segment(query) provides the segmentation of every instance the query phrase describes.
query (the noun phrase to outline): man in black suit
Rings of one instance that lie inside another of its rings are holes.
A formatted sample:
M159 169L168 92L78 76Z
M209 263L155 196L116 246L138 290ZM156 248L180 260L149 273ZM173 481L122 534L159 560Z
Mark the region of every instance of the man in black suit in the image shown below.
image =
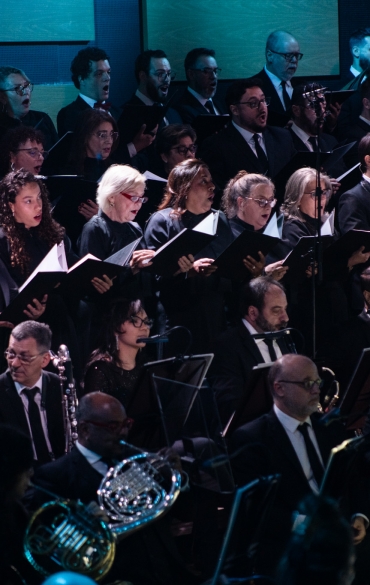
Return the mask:
M359 28L352 33L349 41L349 45L352 56L352 63L350 69L351 80L356 77L370 67L370 28Z
M346 156L345 159L348 166L350 168L359 162L358 149L358 145L360 141L370 130L370 79L366 79L361 85L359 91L361 103L361 110L359 111L359 115L355 121L346 129L344 138L349 142L356 141L357 143Z
M236 455L232 461L235 477L239 486L244 485L258 477L273 474L280 474L281 478L260 543L259 569L264 573L273 572L281 554L285 547L293 524L297 525L304 518L296 517L293 521L293 514L301 500L311 493L318 493L331 450L346 438L344 429L340 423L334 423L329 426L320 425L317 413L319 402L321 381L315 364L308 357L297 355L285 355L273 364L269 373L269 384L274 403L273 408L269 413L239 428L234 434L232 440L232 449ZM338 474L328 485L329 494L336 499L340 498L343 509L351 519L352 526L354 530L354 543L358 544L365 538L368 521L368 499L366 493L362 488L362 480L359 472L348 468L348 460L344 456Z
M342 235L352 229L370 231L370 132L360 140L358 151L362 169L364 173L360 182L353 188L342 194L339 200L338 213L338 219L340 231Z
M285 31L279 30L270 34L267 39L265 52L266 58L266 63L263 69L259 73L253 76L262 80L265 95L271 99L269 110L276 115L273 125L284 126L289 119L289 112L293 90L292 82L291 81L297 70L299 61L304 56L300 51L300 47L298 41L289 33Z
M29 435L33 440L34 457L37 464L45 463L63 455L65 450L64 425L62 405L62 400L59 376L42 370L50 362L51 332L47 325L33 321L24 321L12 330L6 355L8 366L8 370L0 376L0 422L10 424Z
M268 339L254 339L252 335L277 331L286 328L288 323L287 306L287 301L284 287L278 282L266 277L259 277L250 281L243 290L241 297L241 309L242 319L239 325L228 330L219 336L215 341L212 348L214 356L209 375L210 382L215 392L221 419L225 424L245 394L248 382L253 368L259 364L274 361L282 355L294 351L286 342L284 336L276 340Z
M225 108L222 103L214 99L217 89L218 75L221 70L217 65L214 49L197 48L192 50L186 55L184 65L188 86L181 99L177 102L176 107L182 119L183 123L192 125L196 117L200 115L222 115L227 113Z
M228 181L232 178L241 170L246 170L247 172L265 174L272 178L288 163L295 153L294 147L290 133L285 129L274 127L267 127L268 109L267 105L268 101L263 90L261 80L251 78L236 81L228 88L226 96L226 103L230 111L232 121L228 127L203 142L201 149L200 156L208 165L213 179L218 189L222 190Z
M88 47L79 51L72 61L71 66L72 80L75 86L80 92L76 100L64 107L58 112L57 119L57 124L59 137L61 137L68 131L74 131L78 120L82 112L89 108L99 107L105 109L117 118L117 112L108 101L111 72L108 55L105 51L96 47Z
M97 501L97 491L110 466L139 452L136 448L120 443L126 440L132 420L127 418L126 412L120 402L110 395L98 392L85 395L81 400L77 411L78 429L78 441L70 453L59 460L39 468L35 474L34 483L64 498L75 500L79 499L86 505ZM175 582L184 583L191 583L191 579L183 566L166 526L168 518L164 518L125 538L118 546L114 564L107 577L108 582L112 582L116 579L129 581L137 585L171 585ZM36 489L34 496L34 505L38 506L43 495L39 496Z

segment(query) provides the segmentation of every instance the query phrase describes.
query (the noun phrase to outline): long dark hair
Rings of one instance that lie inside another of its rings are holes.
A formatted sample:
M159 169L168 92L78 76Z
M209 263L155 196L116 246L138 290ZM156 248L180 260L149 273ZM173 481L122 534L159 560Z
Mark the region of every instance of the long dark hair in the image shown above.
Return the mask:
M163 199L158 208L160 210L170 207L172 207L173 211L172 214L178 216L186 211L186 199L191 187L193 181L201 169L204 168L208 169L208 166L200 160L196 159L187 159L176 165L172 170L169 175L165 192Z
M66 230L56 222L52 217L51 212L51 208L48 197L48 192L43 182L36 179L32 173L26 172L22 170L9 173L0 183L0 220L4 233L8 239L10 252L11 267L19 267L23 274L27 275L27 266L30 260L26 247L23 230L20 229L19 224L15 220L9 204L14 202L21 189L30 184L37 184L40 189L42 204L42 217L38 230L39 237L48 244L50 249L54 244L62 242Z
M116 336L121 332L121 328L123 323L144 310L143 304L140 299L132 300L123 298L119 298L112 303L111 308L106 318L105 323L101 335L101 342L98 348L94 350L88 362L87 367L97 360L103 360L113 362L119 365L120 362Z
M117 124L113 117L109 113L101 109L88 108L80 117L74 132L73 143L70 155L70 162L78 174L84 174L84 163L87 156L87 145L93 133L103 122L107 122L111 124L114 132L118 132ZM118 140L113 142L111 152L112 152L118 147Z

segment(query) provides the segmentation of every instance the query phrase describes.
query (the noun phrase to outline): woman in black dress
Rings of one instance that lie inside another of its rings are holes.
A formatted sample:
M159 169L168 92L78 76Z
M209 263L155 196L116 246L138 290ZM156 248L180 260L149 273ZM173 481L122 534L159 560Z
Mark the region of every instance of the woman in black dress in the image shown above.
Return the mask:
M139 351L146 345L137 341L140 337L149 337L152 320L148 318L140 300L131 301L124 299L117 299L113 305L105 323L100 346L93 353L88 363L84 381L83 394L98 391L104 392L117 398L126 408L137 387L140 378L143 361L140 357Z
M219 212L217 231L217 237L194 258L181 258L179 262L181 272L169 278L162 278L158 280L161 301L165 310L170 326L181 325L189 329L193 336L192 351L199 354L208 350L212 339L225 328L224 301L224 293L228 283L217 276L217 272L211 274L213 261L233 240L231 229L223 212ZM156 250L185 228L191 229L211 213L215 187L207 165L197 159L188 159L176 165L169 175L166 192L158 211L151 216L145 231L145 239L148 248ZM173 349L173 339L169 350Z

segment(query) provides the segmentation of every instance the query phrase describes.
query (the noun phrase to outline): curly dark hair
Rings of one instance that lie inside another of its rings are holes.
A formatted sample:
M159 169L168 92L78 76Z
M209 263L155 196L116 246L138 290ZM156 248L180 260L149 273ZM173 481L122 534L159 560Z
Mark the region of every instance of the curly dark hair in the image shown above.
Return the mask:
M9 172L11 160L11 153L15 154L21 145L26 143L28 139L32 142L43 145L44 141L44 136L41 131L33 129L34 128L21 125L16 128L8 130L1 140L0 143L0 176L3 176Z
M94 362L98 360L103 360L113 362L120 366L119 353L117 346L116 336L121 330L122 324L145 309L140 299L133 300L122 298L117 298L112 304L109 312L106 316L104 327L101 334L101 342L98 348L94 350L87 364L86 369Z
M74 133L73 142L70 155L70 162L74 169L79 174L84 174L84 163L87 156L87 148L88 142L94 131L104 122L109 122L112 126L114 132L118 132L117 124L113 117L109 113L102 109L89 108L83 112L76 126ZM114 152L118 146L119 140L114 140L111 151Z
M22 273L27 276L29 271L27 269L30 258L27 251L23 234L13 216L9 203L14 203L21 189L30 184L36 184L39 186L42 200L42 219L39 226L39 236L43 241L47 242L51 249L54 244L62 242L66 230L56 222L52 217L47 188L42 181L36 179L32 173L21 170L9 173L0 183L0 220L4 232L9 242L11 266L15 266L19 267Z
M186 159L173 168L169 175L165 193L161 203L158 207L158 211L170 207L174 208L172 214L175 216L179 216L186 211L186 199L191 187L193 181L200 170L204 168L208 170L208 166L202 161L198 159Z
M72 61L70 69L72 74L71 77L74 84L77 89L80 89L80 83L78 78L86 79L91 72L91 62L96 62L102 60L109 60L109 57L105 51L96 47L88 47L79 51Z

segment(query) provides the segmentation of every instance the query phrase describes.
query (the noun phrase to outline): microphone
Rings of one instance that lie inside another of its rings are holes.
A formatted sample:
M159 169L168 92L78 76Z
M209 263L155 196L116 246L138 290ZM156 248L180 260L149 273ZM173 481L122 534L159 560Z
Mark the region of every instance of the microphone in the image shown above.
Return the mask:
M253 334L252 337L255 339L273 339L271 340L279 339L285 336L286 335L290 335L290 334L293 329L291 328L286 328L281 330L270 332L266 332L257 334Z
M139 343L153 344L165 342L169 342L169 339L166 332L161 334L153 335L153 336L145 338L138 338L137 341Z

